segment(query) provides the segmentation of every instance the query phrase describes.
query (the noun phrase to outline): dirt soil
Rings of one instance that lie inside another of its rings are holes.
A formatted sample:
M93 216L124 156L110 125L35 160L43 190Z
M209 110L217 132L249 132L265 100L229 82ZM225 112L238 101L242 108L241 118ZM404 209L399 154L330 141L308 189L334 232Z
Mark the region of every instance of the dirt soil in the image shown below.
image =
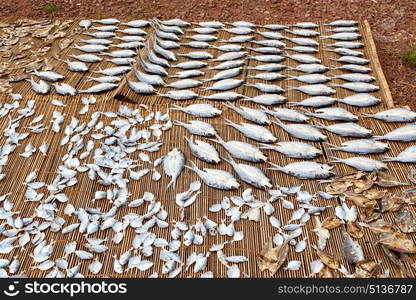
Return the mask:
M259 23L289 23L299 21L330 21L338 19L345 19L368 20L372 28L380 60L396 105L409 105L416 109L415 87L416 68L405 66L400 59L400 53L409 48L411 44L415 43L416 27L416 1L412 0L254 0L159 0L22 0L0 0L0 17L9 16L36 18L64 17L71 18L79 17L92 18L110 17L127 18L150 18L155 17L163 19L180 18L190 21L212 20L229 21L244 20ZM61 9L55 12L45 12L44 8L54 4L59 5Z

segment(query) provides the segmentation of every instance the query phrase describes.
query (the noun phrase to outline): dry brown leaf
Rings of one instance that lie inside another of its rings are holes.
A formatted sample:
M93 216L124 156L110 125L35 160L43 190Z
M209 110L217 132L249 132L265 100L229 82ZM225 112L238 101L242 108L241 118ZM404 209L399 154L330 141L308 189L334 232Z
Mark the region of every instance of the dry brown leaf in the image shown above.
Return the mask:
M332 255L321 250L315 246L313 246L318 256L321 260L323 264L330 268L335 270L339 268L339 263L337 259Z
M392 187L409 185L408 183L404 183L400 182L393 176L385 172L383 172L379 171L378 173L377 171L377 179L375 183L377 185L383 187Z
M328 266L324 266L320 271L318 275L319 278L333 278L334 276L333 272Z
M270 238L256 258L258 267L261 271L268 270L271 276L275 274L286 260L289 248L288 241L285 241L278 247L273 248L273 238Z
M380 264L373 260L365 260L356 264L356 267L354 275L355 278L366 278L373 277L381 271Z
M372 190L367 190L363 192L363 196L367 198L367 199L374 200L380 199L386 195L387 190L383 190L371 189Z
M381 209L383 213L386 212L391 211L395 212L399 210L403 206L404 202L403 198L401 198L393 194L391 194L389 193L384 196L381 201Z
M361 218L364 222L368 223L376 220L381 216L381 212L379 208L379 206L376 200L372 200L372 201L366 203L364 209L362 210L360 210Z
M330 194L335 195L341 194L347 190L352 184L351 182L338 181L336 182L331 183L325 187L326 192Z
M406 268L404 264L397 253L388 249L386 246L382 245L380 246L387 257L394 265L398 266L403 275L407 277L409 276L408 270Z
M364 226L370 229L373 233L377 234L384 233L391 233L396 232L397 229L394 224L391 223L383 220L381 219L371 223L366 224L362 224L362 222L360 225Z
M373 201L367 198L360 194L350 191L346 191L342 194L346 201L347 200L352 201L358 207L365 207L366 203Z

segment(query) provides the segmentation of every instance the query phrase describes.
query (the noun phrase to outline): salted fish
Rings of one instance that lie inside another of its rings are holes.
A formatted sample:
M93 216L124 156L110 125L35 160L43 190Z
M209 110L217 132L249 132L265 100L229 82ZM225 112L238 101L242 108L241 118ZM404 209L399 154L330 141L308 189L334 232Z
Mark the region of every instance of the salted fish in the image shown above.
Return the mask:
M275 164L271 164L272 166L271 170L277 170L289 175L294 176L300 179L326 179L335 175L331 170L333 167L329 165L311 161L303 161L301 162L297 162L289 164L283 167L279 166Z
M257 82L257 83L252 84L248 83L245 84L246 86L253 87L257 89L262 92L267 93L275 93L280 94L285 92L285 90L279 86L274 84L266 84Z
M253 97L244 97L244 100L253 102L259 104L269 106L271 106L286 103L287 99L285 96L276 94L263 94Z
M344 256L349 263L357 264L365 259L364 254L362 248L358 242L353 240L349 234L344 230L343 229L342 233L344 240L342 246L342 248Z
M329 68L321 64L301 64L294 67L288 67L288 69L297 71L305 73L323 73L329 70Z
M328 108L324 108L318 109L313 112L312 112L305 110L304 111L306 115L311 116L322 119L334 121L339 121L354 122L358 121L358 117L349 111L343 108L339 107L332 107Z
M204 141L200 140L193 140L193 137L189 137L189 138L185 136L185 140L187 141L192 154L198 158L206 162L210 163L214 163L216 164L220 162L220 159L219 154L215 147L208 143Z
M262 126L258 125L241 122L241 126L227 119L225 119L227 125L228 125L234 128L242 133L247 137L254 140L265 143L272 143L276 141L277 139L270 130Z
M173 190L175 187L177 178L179 177L185 165L185 157L183 153L183 152L176 148L174 148L164 156L163 161L163 169L166 175L167 175L172 178L170 182L168 183L167 188L171 187L172 185Z
M270 180L264 172L260 168L253 166L239 163L235 162L230 155L228 159L224 158L224 160L230 164L241 180L249 184L261 189L272 188L272 184Z
M101 62L103 59L96 55L92 54L83 54L77 55L71 54L67 56L77 59L77 60L88 63L92 63Z
M197 103L195 104L191 104L185 107L180 106L176 105L173 105L171 109L176 110L182 111L193 116L198 117L207 117L209 118L219 116L222 112L221 110L210 104L201 103L201 104Z
M118 84L110 83L100 83L98 84L93 86L87 89L83 90L78 90L78 93L93 94L97 93L101 93L109 91L114 89L118 87Z
M315 108L333 105L333 104L337 102L338 99L336 98L325 96L315 96L313 97L307 98L303 100L300 102L289 102L290 105L295 106L315 107Z
M416 121L416 112L411 111L410 109L404 108L394 108L378 112L374 114L362 114L363 116L372 118L380 120L387 122L412 122Z
M319 128L321 128L338 135L346 137L356 137L367 138L372 136L372 131L368 129L353 122L344 122L346 123L341 123L330 125L325 125L318 123L315 125Z
M190 120L189 123L184 123L179 121L175 121L174 124L184 127L186 129L192 134L208 137L212 137L216 135L217 134L214 127L210 124L209 123L197 120Z
M290 86L288 86L288 90L296 90L311 96L328 96L336 93L336 90L333 89L326 85L322 84L313 84L309 85L305 85L296 87Z
M383 136L374 136L375 141L376 140L383 140L396 141L407 142L416 141L416 124L408 124L393 130Z
M205 184L211 187L223 190L232 190L237 189L240 185L232 174L226 171L217 169L213 169L205 168L202 170L197 167L195 163L191 161L191 166L185 166L194 171L201 179Z
M408 163L416 163L416 146L414 145L408 147L397 155L396 157L383 157L382 160L385 161L397 162Z
M342 63L353 64L360 65L364 65L369 64L369 60L368 60L364 58L353 56L347 55L345 55L335 59L334 58L330 58L330 60L335 61Z
M232 78L240 75L242 71L242 69L241 67L237 67L237 68L228 69L218 72L212 77L207 79L203 79L202 81L206 82L211 81L215 81Z
M367 82L365 83L373 82L375 79L376 78L370 75L359 73L347 73L349 74L333 75L332 78L334 78L341 79L346 81L355 82Z
M308 74L306 75L297 76L289 75L287 80L293 79L304 83L315 84L323 83L327 82L331 80L331 78L321 74Z
M350 90L355 92L364 93L375 92L379 90L379 86L378 86L364 82L346 82L348 83L338 84L331 84L331 86L335 87L339 87Z
M218 93L207 95L201 95L200 98L203 99L218 101L234 101L244 97L245 96L235 92L220 92L222 93Z
M323 154L322 150L317 148L312 145L300 142L294 142L288 141L290 142L279 142L275 144L271 145L267 144L260 144L260 149L267 149L276 151L285 155L292 158L306 159L310 159L315 158Z
M156 94L162 97L165 97L174 100L181 101L194 99L198 97L198 94L191 90L173 90L165 93L165 94L156 92Z
M258 124L261 125L270 125L271 121L268 119L267 114L262 111L255 109L243 106L238 107L229 102L223 105L233 110L243 117L243 118Z
M225 149L232 157L252 162L266 162L267 158L261 151L260 149L248 143L240 141L234 140L229 141L225 142L219 135L213 141L222 145Z
M331 146L330 150L337 150L351 153L362 154L378 154L383 153L389 150L389 144L381 142L370 139L356 139L342 142L341 147L337 145L326 143Z
M332 157L333 161L331 162L342 163L343 163L347 165L360 171L369 172L385 170L387 169L387 165L384 163L380 161L366 157L356 156L358 157L353 157L342 159L343 158Z
M286 108L273 108L273 110L270 110L265 107L262 107L263 111L278 119L286 121L288 121L296 123L304 123L308 121L309 117L298 111L292 109Z
M310 141L323 141L327 139L327 138L328 137L321 133L319 129L313 126L306 124L286 124L282 123L279 119L277 119L273 122L276 124L289 134L297 138Z
M382 102L381 101L380 99L370 94L366 93L358 93L347 97L338 99L338 102L340 102L348 105L360 107L367 107L377 105Z

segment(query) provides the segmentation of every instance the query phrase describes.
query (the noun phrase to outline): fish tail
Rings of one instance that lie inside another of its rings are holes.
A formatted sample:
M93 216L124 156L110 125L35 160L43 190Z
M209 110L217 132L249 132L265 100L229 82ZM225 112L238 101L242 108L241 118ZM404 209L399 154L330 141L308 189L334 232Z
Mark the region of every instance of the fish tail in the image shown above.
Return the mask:
M231 126L235 126L236 124L230 120L226 118L224 118L226 124Z
M280 166L276 164L269 162L267 163L273 167L269 168L265 168L269 170L274 170L283 171L283 167Z
M286 126L280 121L282 120L280 120L276 118L274 118L276 119L272 121L272 122L281 127Z
M263 143L259 143L260 147L258 148L263 149L273 150L274 149L274 145L265 144Z
M373 140L377 140L375 141L379 140L383 140L384 138L384 136L373 136Z
M314 123L315 127L322 129L326 128L325 127L325 125L321 123L317 122L316 123L315 125Z
M297 89L297 87L291 86L288 85L287 88L287 90L293 90Z
M176 120L172 123L179 126L183 126L186 124L184 122L178 121Z
M390 162L397 161L397 158L395 157L382 156L381 159L383 161Z
M340 148L336 145L328 142L322 142L325 144L330 146L334 148Z
M343 162L343 159L337 157L331 156L330 158L333 160L328 162Z
M175 189L176 183L176 178L172 178L171 180L166 187L166 189L170 189L168 188L172 187L172 189Z
M237 107L230 102L231 101L225 101L227 102L223 103L224 106L229 108L233 110Z
M183 109L183 107L179 106L180 105L173 104L170 109L173 110L177 110L182 111Z
M196 172L198 169L198 168L194 162L192 161L190 161L191 166L185 165L184 166L184 167Z
M363 113L360 115L364 117L369 117L369 118L373 117L373 114Z

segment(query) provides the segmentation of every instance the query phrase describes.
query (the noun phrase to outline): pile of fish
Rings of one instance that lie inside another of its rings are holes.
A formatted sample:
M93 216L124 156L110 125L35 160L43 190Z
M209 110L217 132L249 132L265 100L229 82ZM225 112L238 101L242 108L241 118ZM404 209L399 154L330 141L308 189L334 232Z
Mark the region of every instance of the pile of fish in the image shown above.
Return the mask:
M365 57L357 21L341 20L321 25L307 22L285 25L274 24L258 25L244 21L229 23L216 21L191 23L178 19L163 21L158 19L123 22L113 18L79 21L82 38L61 44L72 47L67 57L55 56L56 62L72 72L81 72L94 85L80 90L63 75L50 69L32 68L29 81L36 94L49 95L52 86L61 97L82 94L78 116L65 114L66 103L58 99L50 101L56 108L48 120L35 100L28 100L17 94L10 94L12 102L0 103L0 118L8 118L0 151L0 183L11 176L5 172L10 157L15 151L23 160L39 153L46 158L49 152L62 153L57 149L66 149L53 176L44 178L36 168L23 181L25 201L34 206L32 215L22 215L12 195L7 192L0 196L0 243L0 277L24 276L20 248L30 253L30 267L46 277L80 277L107 273L105 263L111 261L111 273L157 277L196 276L205 278L219 276L208 269L213 259L226 269L227 277L250 277L247 266L249 261L256 261L258 268L272 276L281 269L291 272L306 270L311 277L388 277L390 269L380 270L380 261L364 254L362 239L366 231L377 236L372 241L405 276L410 275L403 256L416 253L416 247L409 234L416 232L416 222L412 213L416 192L412 187L404 194L391 194L388 189L405 185L384 172L390 164L416 163L416 146L407 146L397 156L389 155L392 143L416 142L416 113L406 108L395 108L373 113L352 113L351 107L363 109L381 104L375 93L379 90ZM146 105L122 105L115 111L94 109L97 101L94 95L116 89L123 82L134 93L171 102L168 111L157 111ZM274 234L258 247L255 257L242 251L245 237L244 226L249 221L271 226ZM306 180L321 180L323 190L313 195L301 185L288 187L271 179L274 171ZM82 207L69 194L79 182L87 180L96 188L90 205ZM408 123L382 135L373 135L373 131L359 124L365 117L388 123ZM330 254L326 250L334 229L343 236L342 254ZM210 201L209 210L192 219L187 218L188 209L201 201ZM174 147L165 141L165 133L174 128L185 135ZM203 192L206 188L227 191L232 195L207 200ZM351 175L337 176L334 165L341 163L360 171ZM47 232L58 233L64 237L80 236L58 247ZM166 188L172 199L160 198L158 180L169 179ZM270 159L274 151L292 162L282 166ZM140 181L148 184L149 190L138 196L132 187ZM312 251L316 259L305 265L302 251ZM219 127L219 123L226 125L238 138L230 139ZM178 212L174 218L169 212L166 201L171 201ZM395 212L394 224L381 218L388 212ZM290 220L279 219L276 211L289 211ZM318 58L319 48L325 49L327 66ZM325 147L331 151L329 163L322 162ZM333 135L349 138L340 144L331 141ZM117 245L129 245L124 252L110 252ZM315 240L307 236L306 229L311 223ZM106 69L96 68L104 61L114 65ZM345 90L353 95L342 98L336 97ZM415 172L412 168L408 179L413 185ZM58 143L51 143L48 134L56 135ZM346 159L333 154L350 153ZM45 135L44 139L31 139L35 135ZM232 113L229 119L223 117L223 112ZM220 40L219 33L224 33L228 37ZM194 177L189 183L186 173ZM289 135L286 141L277 138ZM105 239L98 237L105 231Z

